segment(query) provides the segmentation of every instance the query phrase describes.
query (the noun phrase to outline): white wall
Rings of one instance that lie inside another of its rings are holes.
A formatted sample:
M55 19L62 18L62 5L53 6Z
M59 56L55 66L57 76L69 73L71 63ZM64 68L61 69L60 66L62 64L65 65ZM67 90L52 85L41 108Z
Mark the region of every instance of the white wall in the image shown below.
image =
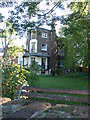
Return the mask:
M25 58L24 59L24 65L28 65L26 64L30 65L31 63L31 58L27 57Z
M35 61L38 62L39 65L41 65L41 57L35 57Z
M24 58L24 65L26 65L28 63L29 66L31 63L31 56L30 58L28 57L26 58ZM34 57L36 62L41 66L42 65L41 61L42 63L42 57L35 57L37 56ZM47 61L48 59L46 58L45 67L47 70Z
M42 63L42 57L35 57L35 61L38 62L39 65L42 65L41 61ZM45 56L46 59L45 66L47 69L47 63L48 65L47 60L48 60Z

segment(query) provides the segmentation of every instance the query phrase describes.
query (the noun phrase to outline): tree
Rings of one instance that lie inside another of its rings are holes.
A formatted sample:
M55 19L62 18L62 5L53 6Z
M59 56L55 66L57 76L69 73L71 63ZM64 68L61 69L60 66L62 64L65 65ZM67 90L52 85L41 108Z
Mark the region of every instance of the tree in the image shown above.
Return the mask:
M65 19L61 22L66 26L62 29L64 37L63 41L64 45L66 51L65 58L66 67L70 68L82 65L86 67L87 65L89 68L88 55L88 42L89 42L87 34L88 34L89 29L88 27L89 23L88 19L87 2L83 3L83 2L74 3L74 2L69 5L69 6L74 12L66 18L63 18Z
M25 35L25 32L29 32L36 27L36 28L44 24L45 22L48 25L50 25L52 29L56 29L54 28L55 26L55 21L59 20L60 18L57 16L55 16L55 12L54 12L57 8L64 9L63 4L62 5L61 1L55 2L55 0L52 1L50 0L46 2L47 6L49 7L50 4L49 1L52 3L53 1L53 5L52 8L44 10L40 9L40 7L39 6L42 1L38 2L22 2L20 5L16 4L14 8L14 10L10 11L10 15L11 14L8 19L8 22L9 20L12 24L13 22L13 28L17 31L18 31L20 36L22 36L24 32ZM36 21L33 19L37 18L37 20Z
M1 12L0 15L0 23L4 22L3 21L4 16L2 16Z
M4 25L2 29L0 29L0 39L2 43L2 46L4 50L4 58L6 55L8 47L12 45L13 40L15 40L17 36L17 34L13 28L11 27L14 25L6 20L6 23L5 21Z
M88 31L87 27L88 23L87 4L87 2L72 2L69 6L74 12L66 18L62 17L62 19L61 18L60 16L56 16L55 14L55 10L58 8L63 9L63 4L62 6L63 0L62 2L59 0L60 1L54 3L53 7L52 8L48 10L44 10L44 11L39 8L39 5L41 1L39 2L23 2L19 5L15 5L15 9L12 11L10 11L11 15L10 17L9 15L8 21L13 24L12 28L13 28L17 31L18 31L21 36L23 35L23 32L28 32L32 30L35 26L37 27L44 23L45 22L49 25L51 25L53 31L54 29L55 31L55 23L57 20L61 20L64 25L68 25L63 30L65 38L68 38L66 39L65 40L65 44L64 42L66 49L67 52L66 57L68 68L69 67L75 66L80 63L76 61L80 61L81 58L81 63L83 60L83 65L86 66L87 64L87 42L89 46L89 43L86 36L87 36L87 31ZM38 18L38 20L36 22L31 18L35 17L36 15ZM84 47L83 43L84 41L85 45ZM49 6L49 1L47 3ZM82 48L84 48L84 49L82 52ZM85 53L84 51L86 51L86 55ZM84 32L83 30L84 27ZM72 50L72 54L71 52ZM89 65L89 62L88 63Z

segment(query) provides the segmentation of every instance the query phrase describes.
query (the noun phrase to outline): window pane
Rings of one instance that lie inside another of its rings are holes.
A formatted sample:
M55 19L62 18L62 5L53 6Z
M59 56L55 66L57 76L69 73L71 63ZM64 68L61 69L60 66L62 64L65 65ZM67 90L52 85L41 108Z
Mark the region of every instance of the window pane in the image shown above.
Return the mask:
M35 52L35 42L33 42L31 43L32 47L31 48L31 52Z
M42 50L45 50L46 52L47 48L47 44L42 44Z
M42 33L42 38L47 38L47 33Z

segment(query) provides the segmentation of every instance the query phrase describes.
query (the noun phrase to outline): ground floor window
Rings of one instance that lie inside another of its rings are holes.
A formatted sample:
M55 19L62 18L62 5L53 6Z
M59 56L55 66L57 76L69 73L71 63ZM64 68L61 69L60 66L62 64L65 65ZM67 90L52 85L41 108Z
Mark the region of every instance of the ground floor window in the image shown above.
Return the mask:
M33 62L34 61L35 63L35 57L31 57L31 62Z
M42 58L42 62L41 60L42 64L41 62L42 68L42 70L46 70L47 68L47 58Z
M58 63L58 67L63 67L63 61L59 61Z

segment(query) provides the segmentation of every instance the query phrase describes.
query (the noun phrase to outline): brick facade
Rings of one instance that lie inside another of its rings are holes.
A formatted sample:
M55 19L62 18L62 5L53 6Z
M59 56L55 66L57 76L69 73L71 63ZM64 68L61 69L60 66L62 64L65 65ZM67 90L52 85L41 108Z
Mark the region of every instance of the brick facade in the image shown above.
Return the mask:
M48 56L47 55L48 60L48 64L49 70L50 68L53 72L57 67L57 48L58 50L57 45L57 37L55 32L50 32L52 31L43 28L39 28L37 31L37 38L36 36L37 42L37 52L36 56L38 56L38 53L43 55L40 57L42 57L47 54ZM28 49L29 52L30 50L30 44L31 38L31 34L28 34L28 38L26 44L26 45ZM41 46L43 44L47 44L47 51L42 51ZM42 38L42 33L47 33L47 38Z

